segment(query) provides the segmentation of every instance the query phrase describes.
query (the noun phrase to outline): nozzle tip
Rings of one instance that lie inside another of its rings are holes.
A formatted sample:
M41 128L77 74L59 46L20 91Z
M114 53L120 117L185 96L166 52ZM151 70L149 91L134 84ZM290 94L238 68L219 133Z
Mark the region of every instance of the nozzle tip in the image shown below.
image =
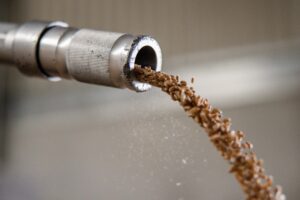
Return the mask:
M129 53L128 59L128 63L129 71L132 72L134 69L135 65L138 65L142 67L146 67L144 66L150 67L155 71L161 71L162 61L162 55L160 47L157 41L151 37L143 35L138 37L134 40ZM138 81L132 76L134 76L131 72L130 75L130 89L132 89L138 92L143 92L149 90L151 87L151 85L147 83L143 83Z

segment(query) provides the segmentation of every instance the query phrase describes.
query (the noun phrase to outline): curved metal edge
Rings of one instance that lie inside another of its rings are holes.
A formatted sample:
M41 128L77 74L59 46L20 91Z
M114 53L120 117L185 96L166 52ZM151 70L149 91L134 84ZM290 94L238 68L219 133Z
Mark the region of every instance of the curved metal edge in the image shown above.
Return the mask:
M47 32L51 29L55 27L66 27L70 26L66 23L61 21L53 21L55 22L50 22L41 33L38 39L38 40L36 48L36 58L37 66L43 75L50 81L55 81L53 82L60 81L61 79L61 78L57 76L52 76L45 71L41 63L40 56L40 43L41 39L46 33Z
M59 21L51 22L31 21L20 25L16 32L14 37L13 48L14 62L18 65L18 69L23 73L30 76L35 76L42 77L46 78L50 80L57 80L57 78L49 77L45 71L40 64L39 57L39 43L44 34L50 29L56 26L69 26L65 23Z
M129 83L128 88L132 89L138 92L143 92L149 90L151 87L151 85L147 83L144 83L137 81L133 73L132 72L135 66L135 61L137 56L139 52L142 48L147 46L152 48L155 53L156 59L156 66L151 66L154 67L155 71L161 71L162 63L162 54L161 49L157 41L153 38L149 36L145 35L139 35L133 42L128 55L127 62L124 68L124 74L125 74L128 81L127 82Z

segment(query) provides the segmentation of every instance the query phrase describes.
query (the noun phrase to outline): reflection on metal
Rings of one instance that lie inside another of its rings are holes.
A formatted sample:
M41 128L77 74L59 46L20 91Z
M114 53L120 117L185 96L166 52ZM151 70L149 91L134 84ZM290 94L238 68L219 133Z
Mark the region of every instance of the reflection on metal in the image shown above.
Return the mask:
M20 71L27 75L32 76L43 77L55 81L61 78L70 79L74 79L81 82L115 87L120 88L128 88L138 92L146 91L152 86L134 80L131 73L135 64L139 64L143 66L150 65L155 70L160 71L161 67L161 50L157 42L149 36L142 35L136 36L128 34L94 30L70 28L66 23L60 22L45 22L33 21L22 24L19 26L12 24L0 23L0 61L4 61L10 63L15 63L18 67Z

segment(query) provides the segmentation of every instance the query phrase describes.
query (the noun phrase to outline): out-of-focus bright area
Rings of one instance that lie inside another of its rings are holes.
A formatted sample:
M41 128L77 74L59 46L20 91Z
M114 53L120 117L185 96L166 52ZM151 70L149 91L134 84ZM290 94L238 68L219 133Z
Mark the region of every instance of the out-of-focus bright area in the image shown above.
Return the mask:
M0 200L97 200L101 199L128 200L136 199L151 200L186 200L201 199L212 200L223 199L237 200L245 198L233 176L228 173L229 167L223 160L209 141L205 133L183 112L181 108L166 95L155 88L148 92L139 94L131 91L79 83L74 81L63 81L55 83L23 76L15 68L2 65L0 69L0 149L1 157ZM284 192L289 200L299 199L300 193L300 127L300 1L296 0L152 0L0 0L0 13L1 21L20 22L33 19L48 20L64 20L73 26L139 34L143 33L151 35L159 41L163 51L163 71L177 75L188 80L194 77L196 91L224 111L224 115L232 118L234 128L244 130L248 139L252 141L258 156L264 159L267 173L273 175L275 183L283 186Z

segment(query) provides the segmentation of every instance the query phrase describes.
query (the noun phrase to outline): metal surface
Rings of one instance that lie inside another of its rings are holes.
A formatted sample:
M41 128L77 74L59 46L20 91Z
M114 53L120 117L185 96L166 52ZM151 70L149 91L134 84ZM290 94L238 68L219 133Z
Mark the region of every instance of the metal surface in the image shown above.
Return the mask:
M4 23L0 23L0 60L3 62L12 62L13 60L13 48L12 46L14 38L14 32L16 31L17 27L17 25L16 24Z
M150 66L157 71L161 71L161 50L157 42L152 38L148 36L136 36L128 34L82 29L70 28L66 23L60 22L50 22L26 22L19 26L12 24L0 23L0 61L12 63L16 64L21 72L27 75L47 78L54 81L61 78L74 79L81 82L123 88L128 88L138 92L145 91L151 88L150 84L141 83L135 80L131 72L136 64L143 66Z

